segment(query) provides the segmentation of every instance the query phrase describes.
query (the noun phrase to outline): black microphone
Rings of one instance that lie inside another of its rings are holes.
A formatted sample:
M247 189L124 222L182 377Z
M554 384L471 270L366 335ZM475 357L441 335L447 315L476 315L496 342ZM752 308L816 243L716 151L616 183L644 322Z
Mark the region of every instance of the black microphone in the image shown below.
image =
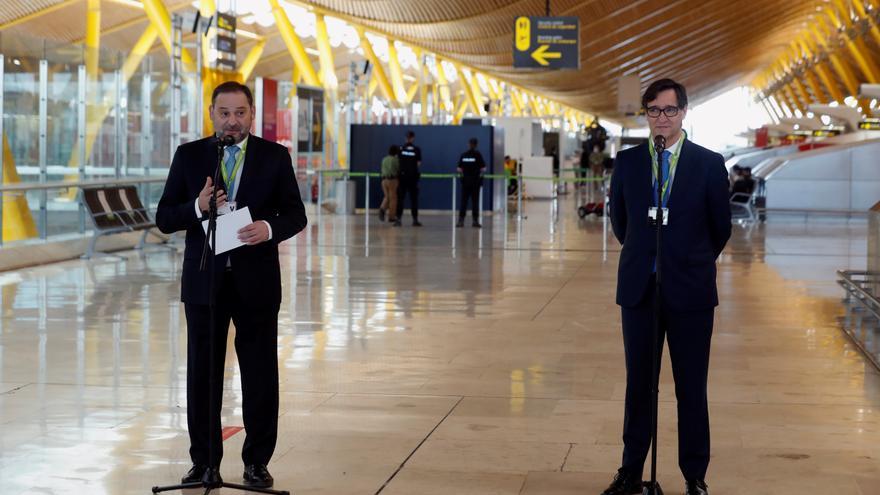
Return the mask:
M654 148L655 152L658 156L662 155L662 154L666 147L666 139L663 135L658 135L654 137Z
M236 141L235 142L235 137L230 135L221 135L223 136L218 136L218 145L224 147L226 147L234 145Z

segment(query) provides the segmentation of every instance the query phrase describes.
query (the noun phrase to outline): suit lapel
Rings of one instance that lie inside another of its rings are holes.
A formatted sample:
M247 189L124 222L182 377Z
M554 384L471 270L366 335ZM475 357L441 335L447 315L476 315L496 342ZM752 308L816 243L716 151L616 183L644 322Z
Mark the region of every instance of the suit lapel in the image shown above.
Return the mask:
M675 204L681 201L680 196L686 195L694 174L693 151L691 148L691 143L686 139L682 144L682 146L672 184L672 188L667 205L670 209Z
M261 142L256 136L250 135L248 141L241 177L236 195L236 202L239 207L247 206L247 201L249 197L252 189L253 178L258 174L259 161L257 158L260 151Z

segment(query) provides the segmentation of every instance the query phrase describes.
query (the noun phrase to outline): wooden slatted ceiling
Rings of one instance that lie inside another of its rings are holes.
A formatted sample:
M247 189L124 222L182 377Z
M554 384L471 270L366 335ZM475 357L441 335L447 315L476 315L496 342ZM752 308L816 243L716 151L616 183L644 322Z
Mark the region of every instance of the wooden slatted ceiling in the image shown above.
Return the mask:
M748 82L754 73L772 62L787 45L821 1L762 0L758 1L736 0L551 0L551 15L577 15L581 20L581 69L577 71L512 70L512 20L519 15L543 15L545 2L541 0L490 1L448 0L431 2L311 0L311 4L359 22L375 30L425 47L442 55L462 61L488 73L510 80L574 107L607 115L616 114L616 79L622 75L639 75L644 87L658 77L677 78L688 87L693 102L719 91L719 83L726 87Z
M639 75L643 88L658 77L675 77L687 86L693 103L737 84L748 83L753 75L776 59L823 0L551 0L551 15L579 16L581 23L581 69L576 71L518 70L512 68L512 30L514 18L520 15L544 15L545 0L369 0L307 0L311 4L333 15L356 22L374 31L415 44L574 107L610 117L616 115L616 81L620 75ZM4 36L17 33L69 42L81 41L85 33L85 0L3 31ZM142 10L106 1L102 3L102 47L123 51L130 49L148 23ZM246 29L268 36L268 43L254 74L272 77L286 77L292 65L276 29L245 25ZM63 0L0 0L0 23L58 4ZM163 0L171 11L191 7L191 0ZM244 58L251 42L242 38L238 55ZM347 70L338 63L340 82L347 78ZM162 57L163 50L157 42L153 52ZM340 53L337 61L348 58ZM313 39L306 43L314 48Z

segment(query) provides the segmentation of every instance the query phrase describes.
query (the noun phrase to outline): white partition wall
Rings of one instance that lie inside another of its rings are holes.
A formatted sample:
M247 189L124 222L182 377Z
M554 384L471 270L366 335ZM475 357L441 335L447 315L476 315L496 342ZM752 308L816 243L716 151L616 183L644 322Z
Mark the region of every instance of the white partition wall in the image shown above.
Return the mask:
M766 180L767 208L797 209L802 210L866 211L880 199L880 138L875 140L829 147L777 158L763 164L758 175Z
M524 159L522 163L522 172L523 178L524 194L531 198L548 199L553 197L552 164L552 157L535 156Z

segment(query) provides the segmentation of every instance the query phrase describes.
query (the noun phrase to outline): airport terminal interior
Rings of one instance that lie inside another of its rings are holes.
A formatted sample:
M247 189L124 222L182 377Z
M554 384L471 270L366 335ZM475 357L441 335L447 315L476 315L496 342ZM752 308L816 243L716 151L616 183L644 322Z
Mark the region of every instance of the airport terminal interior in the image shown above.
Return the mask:
M621 308L616 301L622 246L615 235L610 184L624 158L643 150L646 179L657 142L650 126L683 118L684 140L711 149L726 169L732 235L715 262L717 293L708 377L711 453L705 480L713 495L880 494L880 31L878 0L715 1L591 0L396 1L314 0L6 0L0 3L0 196L0 494L135 495L178 483L192 466L188 420L188 324L180 279L199 269L185 242L205 237L194 220L188 232L162 233L159 200L181 176L168 173L179 146L217 133L213 88L237 80L252 94L249 146L274 140L302 201L308 225L278 246L281 286L277 344L279 396L277 441L268 467L276 490L305 495L602 495L621 466L627 378ZM222 383L222 479L242 484L245 410L236 326L230 325ZM679 429L676 384L668 347L664 348L659 375L656 478L665 493L691 495L679 466ZM650 84L669 77L687 88L688 105L657 108L641 101ZM411 144L419 147L417 217L412 189L390 185L388 171L414 162ZM479 187L468 181L470 148L485 162ZM382 200L409 193L397 210ZM209 493L251 493L223 486ZM478 216L460 205L468 194ZM204 487L166 493L205 493Z

